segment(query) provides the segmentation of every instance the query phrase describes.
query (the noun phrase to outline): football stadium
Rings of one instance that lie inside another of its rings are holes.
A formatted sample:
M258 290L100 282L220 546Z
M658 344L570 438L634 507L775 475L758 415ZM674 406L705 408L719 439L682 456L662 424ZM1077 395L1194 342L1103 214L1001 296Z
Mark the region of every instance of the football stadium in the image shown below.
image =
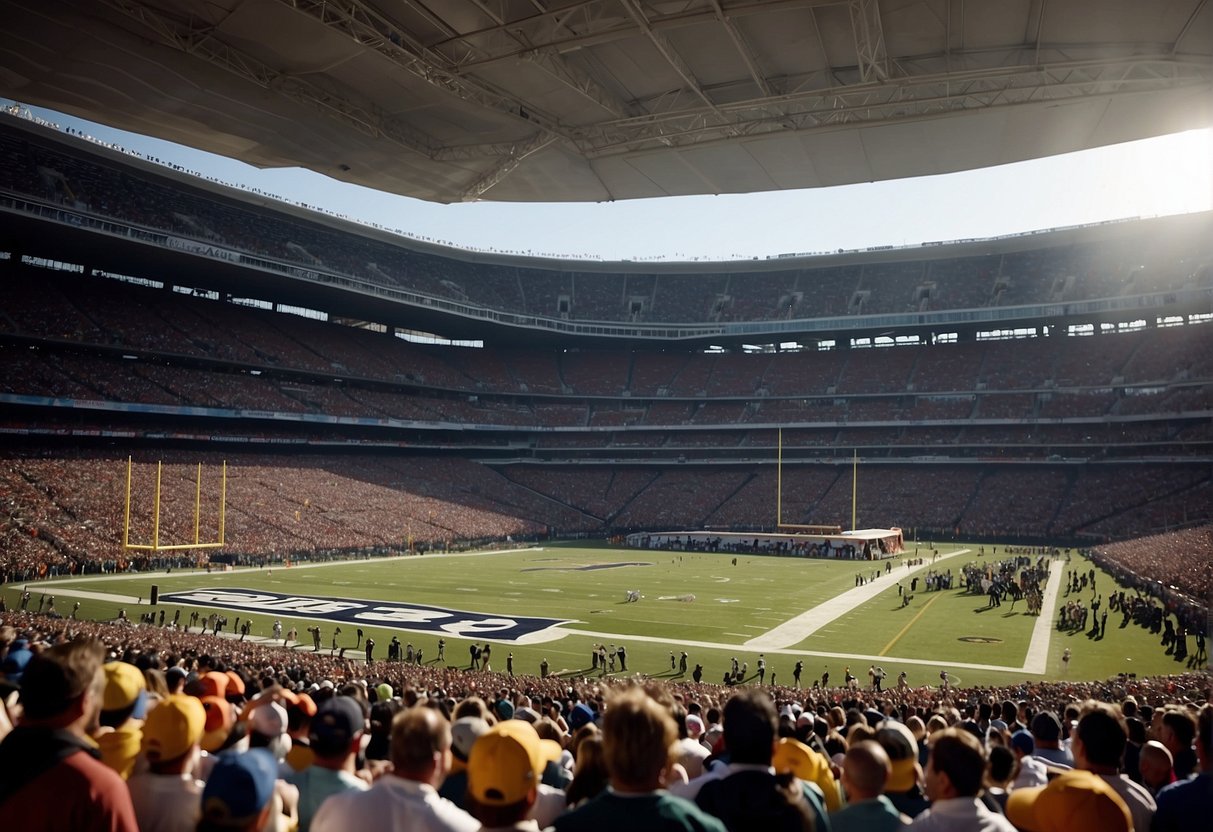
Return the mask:
M1213 594L1213 211L1119 219L1005 235L721 260L609 260L466 248L225 181L91 135L76 118L271 168L296 166L377 190L437 202L571 203L815 188L979 169L1213 126L1213 12L1200 0L1171 4L1161 17L1120 1L1098 26L1089 0L975 10L944 2L569 3L69 2L50 10L17 0L0 55L0 321L0 810L24 829L61 829L88 810L116 829L341 829L393 819L444 829L618 829L614 797L647 794L659 829L877 828L861 808L928 821L965 803L963 828L1047 831L1063 812L1046 798L1099 803L1099 830L1185 829L1213 804L1213 680L1208 652ZM44 811L67 766L94 786ZM308 779L321 768L345 772L340 785Z

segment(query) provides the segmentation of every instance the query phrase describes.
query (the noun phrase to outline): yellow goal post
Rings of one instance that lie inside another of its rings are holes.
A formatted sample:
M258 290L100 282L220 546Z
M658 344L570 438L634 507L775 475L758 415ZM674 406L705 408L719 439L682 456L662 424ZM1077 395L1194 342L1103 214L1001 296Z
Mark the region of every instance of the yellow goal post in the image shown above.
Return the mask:
M783 523L782 518L782 427L778 431L777 454L776 526L780 529L788 529L805 533L827 535L842 533L841 526L836 524L799 524ZM856 528L857 476L858 455L856 450L854 454L852 466L852 506L851 529Z
M201 493L202 465L198 462L195 485L194 522L194 543L176 544L161 544L160 539L162 460L157 462L154 502L152 541L148 543L131 543L130 538L130 529L132 494L133 458L128 456L126 482L125 505L122 545L124 551L147 551L156 552L198 549L209 549L220 548L225 545L225 524L227 471L226 460L222 465L222 480L219 511L218 540L205 542L200 539Z

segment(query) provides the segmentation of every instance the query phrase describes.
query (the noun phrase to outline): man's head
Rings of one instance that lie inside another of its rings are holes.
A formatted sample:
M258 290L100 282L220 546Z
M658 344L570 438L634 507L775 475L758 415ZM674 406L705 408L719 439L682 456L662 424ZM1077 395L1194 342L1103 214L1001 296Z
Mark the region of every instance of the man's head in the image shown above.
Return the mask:
M390 753L395 775L406 779L429 783L436 786L443 778L450 767L451 757L451 736L449 724L440 712L432 708L415 706L400 713L393 719L390 736Z
M887 791L894 794L910 792L916 788L919 782L921 773L918 761L918 744L908 727L895 721L886 720L877 728L875 740L883 748L891 763L891 775L886 786Z
M1071 738L1071 749L1077 768L1108 774L1116 773L1119 768L1127 740L1127 734L1124 722L1114 706L1097 702L1090 702L1085 705Z
M318 707L309 727L309 742L318 764L330 763L340 764L356 754L365 728L365 713L359 701L347 696L334 696Z
M1139 758L1138 764L1143 784L1154 792L1173 781L1173 757L1167 747L1157 740L1148 740L1142 747Z
M452 739L452 771L458 772L465 769L472 749L476 741L489 730L490 726L486 720L479 716L470 715L460 717L453 722L451 727Z
M21 700L27 722L51 727L65 728L80 734L90 728L95 721L100 708L104 683L102 669L105 647L97 640L78 640L54 646L34 656L25 668L22 678Z
M874 798L884 793L892 768L888 755L880 744L874 741L860 741L846 751L842 769L842 784L849 800L855 802Z
M1016 758L1011 750L1004 745L993 744L989 749L988 756L988 778L992 786L1005 787L1015 773Z
M723 732L724 740L731 762L762 765L770 763L778 728L778 716L773 702L766 693L757 688L747 688L733 695L725 705L723 715Z
M1196 732L1196 721L1187 710L1178 708L1167 708L1162 715L1159 738L1162 742L1174 756L1184 752L1191 748Z
M933 735L925 778L927 796L932 802L961 797L975 797L981 789L985 767L985 755L982 746L970 732L956 728L949 728Z
M677 740L677 728L669 710L654 700L642 688L634 687L626 690L611 699L603 717L602 727L605 759L613 787L618 791L629 792L649 791L661 787L664 774L671 761L671 750Z
M1010 747L1017 759L1027 756L1031 756L1034 752L1035 748L1035 742L1030 732L1025 730L1021 730L1016 732L1011 736Z
M203 750L213 753L224 747L231 737L236 721L236 715L231 706L226 700L216 696L204 696L199 700L203 707L206 715L203 737L200 744Z
M1029 727L1037 748L1055 749L1060 747L1061 731L1061 722L1054 712L1044 711L1033 716Z

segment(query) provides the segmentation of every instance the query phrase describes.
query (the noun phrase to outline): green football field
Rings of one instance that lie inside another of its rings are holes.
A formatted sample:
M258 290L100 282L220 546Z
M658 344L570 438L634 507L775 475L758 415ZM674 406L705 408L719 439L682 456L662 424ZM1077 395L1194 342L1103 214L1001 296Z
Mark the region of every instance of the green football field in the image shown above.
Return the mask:
M671 653L688 652L689 670L702 663L704 681L720 682L735 656L753 678L761 656L779 684L791 684L794 663L804 661L803 686L829 672L831 684L840 684L847 667L865 684L870 664L886 670L889 687L903 669L911 686L936 685L942 669L959 685L1007 684L1041 678L1098 679L1125 673L1148 675L1182 672L1187 667L1164 654L1156 637L1111 613L1104 638L1057 631L1055 606L1069 600L1060 585L1067 568L1091 569L1086 559L1058 557L1045 596L1046 617L1029 615L1024 602L988 609L986 598L956 590L925 592L921 580L930 569L959 571L968 562L994 559L965 544L939 545L939 557L911 570L906 565L914 550L885 564L747 556L653 551L580 542L550 544L523 550L430 555L260 569L65 578L31 585L33 610L42 595L54 596L57 613L67 616L79 602L78 617L109 621L124 609L133 620L154 609L187 624L193 611L226 615L230 633L237 619L253 622L250 637L269 639L275 619L298 632L299 649L313 649L308 627L320 627L323 652L329 652L338 626L337 645L356 657L357 628L376 641L375 658L385 658L392 635L423 650L425 663L436 663L438 639L444 639L446 664L467 667L470 643L492 643L492 669L504 672L507 654L513 652L515 673L537 674L545 658L552 674L590 675L592 647L599 644L627 647L627 672L671 679L685 678L671 666ZM1094 586L1074 597L1086 603L1115 589L1111 578L1100 572ZM22 587L13 584L3 589L9 609L18 607ZM902 604L897 583L907 593L915 576L921 578L908 606ZM152 585L159 589L159 606L148 605ZM1067 646L1073 656L1067 668L1060 659ZM857 587L857 574L870 580Z

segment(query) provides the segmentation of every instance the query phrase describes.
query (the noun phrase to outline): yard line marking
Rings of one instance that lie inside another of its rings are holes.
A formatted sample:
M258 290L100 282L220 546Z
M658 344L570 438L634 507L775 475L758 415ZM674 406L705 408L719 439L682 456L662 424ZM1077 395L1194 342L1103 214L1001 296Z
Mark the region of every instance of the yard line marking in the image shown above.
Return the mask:
M946 560L970 553L972 549L962 548L935 559L923 557L923 564L906 569L904 561L881 579L875 580L841 593L750 640L743 646L755 650L788 648L800 643L826 625L855 611L863 604L887 589L893 588L897 582L934 567ZM882 561L854 561L860 569L868 568Z
M929 600L923 606L914 616L885 646L878 654L880 656L886 656L888 652L899 640L922 616L932 604L942 596L942 593L937 593Z

